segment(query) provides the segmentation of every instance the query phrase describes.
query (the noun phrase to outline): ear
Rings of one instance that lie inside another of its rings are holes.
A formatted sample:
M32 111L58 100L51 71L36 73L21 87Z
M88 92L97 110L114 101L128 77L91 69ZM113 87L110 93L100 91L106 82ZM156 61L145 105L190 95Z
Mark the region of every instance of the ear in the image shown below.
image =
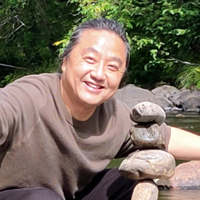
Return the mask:
M61 66L61 71L64 72L66 67L64 61Z
M64 57L63 60L61 67L61 71L64 72L67 64L67 57Z

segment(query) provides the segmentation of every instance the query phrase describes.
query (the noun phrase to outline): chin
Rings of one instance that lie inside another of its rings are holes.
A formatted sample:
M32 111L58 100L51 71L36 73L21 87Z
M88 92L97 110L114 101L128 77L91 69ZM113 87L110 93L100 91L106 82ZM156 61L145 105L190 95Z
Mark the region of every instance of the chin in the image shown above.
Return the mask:
M94 107L99 105L103 103L105 101L100 101L88 99L85 99L81 101L85 103L84 104L88 107Z

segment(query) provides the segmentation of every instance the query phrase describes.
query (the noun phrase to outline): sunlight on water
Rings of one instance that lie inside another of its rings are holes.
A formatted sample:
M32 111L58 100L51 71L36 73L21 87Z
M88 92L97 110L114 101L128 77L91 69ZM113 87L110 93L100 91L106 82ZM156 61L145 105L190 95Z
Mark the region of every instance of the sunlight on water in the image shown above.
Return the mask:
M160 191L158 200L200 200L200 190L185 190L183 191Z
M178 112L180 113L173 112L175 113L167 113L167 117L165 122L169 125L184 129L190 131L194 133L200 134L200 114L191 112L183 113ZM182 117L175 117L180 114L182 115Z

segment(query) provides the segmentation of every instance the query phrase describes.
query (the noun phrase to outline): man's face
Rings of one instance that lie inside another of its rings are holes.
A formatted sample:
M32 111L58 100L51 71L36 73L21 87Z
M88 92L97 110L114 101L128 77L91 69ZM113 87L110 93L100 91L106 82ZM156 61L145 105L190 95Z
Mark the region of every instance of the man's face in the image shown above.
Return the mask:
M62 67L62 76L61 81L64 92L73 104L82 105L85 107L95 107L103 102L113 96L117 89L121 80L126 67L126 50L125 45L122 39L114 33L103 30L94 30L90 29L84 31L80 37L78 44L76 44L72 50L69 55L64 61Z

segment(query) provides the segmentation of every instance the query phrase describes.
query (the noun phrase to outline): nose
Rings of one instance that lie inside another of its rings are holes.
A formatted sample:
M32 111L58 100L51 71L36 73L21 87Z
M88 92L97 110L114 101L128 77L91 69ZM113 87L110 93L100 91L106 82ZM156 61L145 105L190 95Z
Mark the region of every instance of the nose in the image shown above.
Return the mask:
M103 64L99 64L98 66L94 66L96 67L90 72L92 73L90 73L92 78L93 78L97 81L103 81L105 79L105 75L104 66Z

